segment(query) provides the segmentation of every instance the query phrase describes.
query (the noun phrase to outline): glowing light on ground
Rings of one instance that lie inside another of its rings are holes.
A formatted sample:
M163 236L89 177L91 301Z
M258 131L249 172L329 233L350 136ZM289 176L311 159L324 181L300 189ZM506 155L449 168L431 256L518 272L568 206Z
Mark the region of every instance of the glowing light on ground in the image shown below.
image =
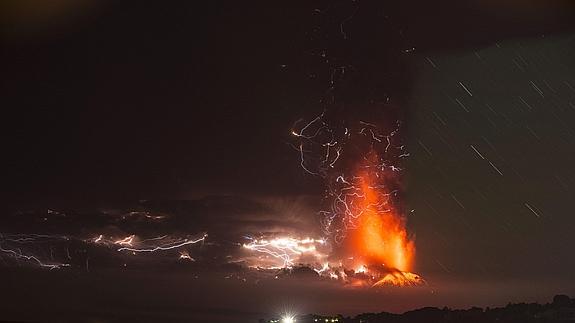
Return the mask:
M282 316L281 323L295 323L296 321L295 316L291 315L287 315L283 317Z

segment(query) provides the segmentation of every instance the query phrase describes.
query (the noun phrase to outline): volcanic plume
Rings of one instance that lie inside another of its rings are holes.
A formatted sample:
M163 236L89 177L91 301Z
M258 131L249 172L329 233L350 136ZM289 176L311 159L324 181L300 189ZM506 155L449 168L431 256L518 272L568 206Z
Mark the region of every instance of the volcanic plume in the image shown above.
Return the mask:
M350 245L354 261L366 267L372 274L376 274L379 279L374 285L390 284L395 285L417 284L421 280L417 275L411 274L413 259L415 252L415 244L408 236L405 224L405 219L401 215L391 199L392 195L381 182L386 180L378 172L371 171L367 168L357 175L359 182L359 192L358 197L362 210L357 219L357 227L351 231L346 243ZM367 160L376 160L376 155L372 152Z
M322 176L326 182L326 200L330 208L321 212L323 229L327 239L333 246L333 252L330 258L330 267L344 272L334 276L359 285L407 285L418 284L423 281L418 275L412 274L415 251L415 245L406 228L406 220L400 199L401 175L401 160L409 156L398 137L400 123L396 122L394 127L388 127L389 119L376 123L359 120L342 123L326 117L325 112L298 130L291 133L301 140L299 146L302 167L311 174Z

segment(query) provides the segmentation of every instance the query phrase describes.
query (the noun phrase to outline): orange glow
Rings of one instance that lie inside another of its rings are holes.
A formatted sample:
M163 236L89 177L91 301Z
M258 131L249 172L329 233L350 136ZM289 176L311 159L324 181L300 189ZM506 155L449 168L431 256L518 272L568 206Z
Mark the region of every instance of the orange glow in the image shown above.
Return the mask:
M391 272L386 274L378 281L372 287L383 286L381 285L403 286L418 285L423 283L423 279L418 275L413 273L407 272L402 272L396 271L398 272Z
M393 207L387 192L377 192L370 180L368 172L364 172L360 177L362 178L361 188L364 198L362 199L363 207L363 211L358 220L358 226L355 231L353 241L354 249L366 264L380 264L386 267L403 271L410 271L415 251L414 243L407 236L404 220L402 218Z
M361 179L360 186L361 192L357 202L361 203L361 213L357 218L357 228L352 231L349 242L354 253L354 258L357 262L356 267L366 266L370 273L379 279L373 286L390 285L400 286L420 284L422 280L418 275L410 273L412 269L415 252L415 246L413 241L409 239L405 225L405 221L391 200L391 192L386 191L386 185L381 185L382 180L374 173L364 170L359 173L357 177Z

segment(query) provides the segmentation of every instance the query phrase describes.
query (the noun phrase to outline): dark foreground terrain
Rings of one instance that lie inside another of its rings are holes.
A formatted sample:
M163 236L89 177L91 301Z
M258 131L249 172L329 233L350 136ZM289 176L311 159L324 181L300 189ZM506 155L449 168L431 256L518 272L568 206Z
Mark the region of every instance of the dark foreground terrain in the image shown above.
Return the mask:
M379 313L365 313L353 317L333 316L307 315L294 317L296 323L319 322L369 323L461 323L488 323L492 322L505 323L546 322L575 322L575 299L565 295L556 295L551 303L544 304L534 303L525 303L509 304L505 307L491 308L482 308L476 307L460 310L444 308L427 307L399 314L383 312ZM281 323L285 321L280 318L274 318L267 320L261 319L259 323Z

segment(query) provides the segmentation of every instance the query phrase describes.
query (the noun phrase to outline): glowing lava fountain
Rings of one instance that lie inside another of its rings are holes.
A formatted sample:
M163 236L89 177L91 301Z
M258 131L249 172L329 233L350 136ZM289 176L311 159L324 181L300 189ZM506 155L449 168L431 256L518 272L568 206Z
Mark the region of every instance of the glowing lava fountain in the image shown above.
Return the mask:
M414 253L414 243L408 239L403 219L396 213L393 207L389 207L389 197L384 195L385 200L381 201L382 194L378 194L370 182L369 176L365 173L362 177L361 191L364 193L364 209L359 219L359 225L356 231L357 235L355 238L356 249L367 260L377 261L394 268L401 270L409 270Z
M404 218L392 200L393 192L389 192L385 183L394 179L386 177L386 172L370 170L370 167L364 167L355 177L357 181L355 200L360 211L356 214L355 229L349 231L347 242L354 255L355 267L366 267L367 271L376 281L372 286L393 285L398 286L417 285L423 282L421 276L411 273L415 251L415 244L408 236ZM377 160L377 155L372 152L366 160L371 161Z
M401 188L402 160L410 155L405 149L398 135L401 123L397 120L394 127L389 121L396 119L381 113L374 113L376 123L353 119L344 121L337 114L333 115L325 111L299 129L292 130L292 135L300 141L296 147L300 154L300 164L305 171L313 175L323 177L326 183L326 199L330 207L320 211L322 218L321 222L326 241L333 249L329 257L329 263L316 271L359 286L369 285L373 286L392 285L398 286L417 285L424 282L420 276L412 273L415 253L414 240L407 234L406 221L401 204L398 198Z

